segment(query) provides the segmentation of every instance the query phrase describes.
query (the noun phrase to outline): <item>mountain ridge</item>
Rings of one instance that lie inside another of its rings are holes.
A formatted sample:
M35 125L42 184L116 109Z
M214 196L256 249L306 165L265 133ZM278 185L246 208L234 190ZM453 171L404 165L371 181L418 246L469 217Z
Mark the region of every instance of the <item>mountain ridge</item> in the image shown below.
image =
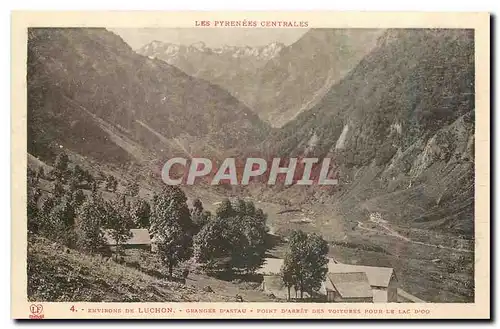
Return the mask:
M163 42L158 40L154 40L135 50L136 52L145 56L158 57L170 64L183 53L196 52L203 52L210 54L226 55L234 58L255 57L262 60L268 60L278 54L285 45L280 42L271 42L268 44L261 46L252 47L248 46L236 46L224 45L220 47L209 47L202 41L196 42L189 45L185 45L168 42Z
M102 120L111 126L114 134L118 133L139 144L153 156L160 158L177 154L186 155L184 151L176 147L169 149L174 143L166 143L137 122L144 122L168 140L183 136L197 140L200 147L204 145L226 151L232 148L244 148L247 144L265 137L269 129L252 111L223 89L206 81L189 76L177 68L159 60L153 60L135 53L120 37L104 29L30 29L28 48L28 150L37 155L48 149L47 144L53 142L75 148L81 153L99 157L103 159L116 153L116 162L130 161L130 156L109 139L115 138L102 129Z
M282 156L301 156L332 157L336 159L343 191L328 198L348 209L361 199L387 194L395 186L422 186L426 191L417 202L428 207L434 189L444 192L452 209L453 198L463 192L470 197L469 183L473 177L474 99L474 39L470 31L443 30L439 31L399 30L388 30L378 46L368 55L341 81L330 89L323 99L309 111L303 113L279 130L274 131L261 148ZM443 227L454 228L463 233L472 234L473 221L463 219L459 221L453 220ZM375 170L371 177L360 186L361 172ZM456 179L449 179L447 170L457 174ZM430 207L438 212L443 203ZM441 171L445 172L442 176L429 179ZM473 207L468 207L469 216L473 217ZM459 177L463 177L465 184L458 185Z
M260 47L225 47L230 50L226 54L223 46L218 53L201 46L206 51L200 51L200 47L174 45L166 43L151 43L138 49L138 53L163 60L179 68L190 75L201 78L221 86L249 107L265 121L276 127L280 127L300 113L307 110L315 104L334 83L338 81L357 64L366 53L374 47L378 36L383 30L369 29L311 29L293 43L287 46L276 42ZM248 56L241 58L235 55L235 50L242 49L254 54L267 54L264 58Z

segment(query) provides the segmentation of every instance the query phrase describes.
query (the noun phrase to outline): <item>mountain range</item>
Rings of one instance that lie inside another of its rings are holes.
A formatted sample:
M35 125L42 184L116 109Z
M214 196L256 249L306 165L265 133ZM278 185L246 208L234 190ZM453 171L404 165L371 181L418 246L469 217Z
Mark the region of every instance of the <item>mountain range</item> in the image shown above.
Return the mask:
M285 46L283 43L273 42L267 45L254 47L246 46L230 46L226 45L216 48L207 47L205 43L201 41L188 45L181 45L155 40L138 49L137 52L146 56L155 58L157 57L172 65L177 66L189 65L186 61L195 61L195 56L199 56L208 61L212 60L215 61L224 59L229 60L239 60L243 62L243 66L251 62L266 61L277 55Z
M298 40L289 46L276 42L260 47L225 47L214 49L207 47L202 43L186 46L154 41L138 49L138 53L153 58L161 59L179 68L187 74L207 80L224 88L250 108L272 126L279 127L291 120L299 113L310 108L323 97L327 90L355 66L375 45L378 37L384 31L371 29L311 29Z
M474 182L474 43L473 30L411 30L388 30L379 39L375 48L340 82L332 87L314 107L272 134L259 148L281 156L311 156L335 158L341 183L340 191L334 191L330 201L338 204L354 219L360 217L362 212L381 211L391 220L428 228L441 228L469 235L473 234Z
M309 94L322 83L322 95L309 110L304 110L280 129L272 129L247 106L222 88L205 80L187 75L173 65L135 53L120 37L104 29L30 29L28 55L28 150L36 156L58 144L106 162L157 161L173 156L201 156L220 158L229 154L244 154L251 151L272 156L327 156L335 158L341 187L330 195L322 191L317 197L337 204L354 218L362 211L374 211L382 207L389 218L423 227L451 229L462 234L472 235L474 147L474 41L472 32L465 30L360 30L312 30L291 46L283 48L263 66L261 87L258 99L275 105L280 96L273 101L265 91L279 89L289 97L283 103L292 102L299 95ZM331 67L334 62L343 67L343 80L326 82L321 67ZM226 47L226 54L241 53L241 47ZM265 116L272 117L281 110L271 106ZM369 53L358 61L354 53L359 57L370 48ZM337 45L353 45L340 51ZM362 39L371 41L355 47ZM278 70L283 65L290 68L285 71ZM330 48L338 49L327 56ZM322 79L315 88L310 87ZM198 45L205 52L207 47Z
M103 28L31 28L28 32L27 86L28 90L28 152L43 162L52 163L61 148L92 162L98 168L113 166L114 175L123 174L131 163L149 172L172 156L192 157L197 156L220 159L230 155L333 158L339 185L326 189L310 186L249 187L236 191L280 210L290 206L312 218L301 218L301 227L321 233L334 245L334 256L347 262L394 267L405 289L435 301L468 301L473 299L473 252L464 246L474 246L474 153L475 109L474 31L453 29L312 29L291 45L275 43L261 47L225 47L213 49L201 44L182 46L152 42L136 52L118 36ZM200 186L198 191L212 201L215 187ZM272 224L280 220L279 214L269 212ZM282 224L288 229L294 225L287 216Z

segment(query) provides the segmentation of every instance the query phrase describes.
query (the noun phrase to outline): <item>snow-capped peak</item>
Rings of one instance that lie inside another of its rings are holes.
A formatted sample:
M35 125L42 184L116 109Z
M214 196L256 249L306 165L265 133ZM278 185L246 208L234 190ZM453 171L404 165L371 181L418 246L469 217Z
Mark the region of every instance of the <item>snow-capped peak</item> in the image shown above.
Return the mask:
M192 48L193 48L199 51L205 51L207 49L206 45L203 41L199 41L199 42L194 43L189 47Z
M236 46L224 45L212 48L207 46L202 40L187 46L163 42L155 40L138 50L138 52L146 56L161 57L161 55L170 59L179 56L179 53L190 52L198 52L209 53L236 58L245 57L253 57L265 60L271 59L279 53L285 46L284 44L277 42L272 42L267 45L254 47L248 46Z

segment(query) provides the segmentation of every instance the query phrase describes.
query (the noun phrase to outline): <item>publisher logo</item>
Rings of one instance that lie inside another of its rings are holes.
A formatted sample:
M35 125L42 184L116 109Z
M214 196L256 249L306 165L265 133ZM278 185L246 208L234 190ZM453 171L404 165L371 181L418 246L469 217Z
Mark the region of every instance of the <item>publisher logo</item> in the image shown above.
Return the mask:
M44 318L43 309L43 305L39 304L31 304L30 307L30 313L29 318L32 319L42 319Z

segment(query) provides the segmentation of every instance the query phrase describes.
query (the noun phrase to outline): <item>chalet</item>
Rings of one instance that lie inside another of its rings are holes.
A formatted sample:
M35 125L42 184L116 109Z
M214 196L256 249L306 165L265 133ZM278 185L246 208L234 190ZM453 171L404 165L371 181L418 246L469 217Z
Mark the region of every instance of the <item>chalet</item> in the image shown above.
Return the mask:
M326 298L328 302L338 302L347 303L351 302L355 303L358 302L360 303L365 302L369 303L373 302L373 293L369 283L365 272L349 272L345 273L327 273L327 277L325 282Z
M148 229L130 229L131 236L128 240L121 244L124 248L129 249L140 249L151 250L151 240ZM104 230L104 237L107 245L111 248L116 248L117 245L111 234L111 230Z
M328 271L326 279L319 292L326 296L327 300L332 301L349 301L381 303L398 302L398 281L393 268L356 265L342 264L330 259L328 265ZM275 258L266 258L263 266L256 271L264 277L262 289L267 292L272 293L276 296L280 295L287 294L287 289L278 285L276 281L279 276L280 270L283 263L283 259ZM367 292L367 286L371 290L371 294ZM353 283L348 283L350 279Z
M367 278L373 294L373 303L379 303L398 302L398 281L393 268L355 265L337 263L330 261L328 265L328 273L345 273L362 272L366 273Z

